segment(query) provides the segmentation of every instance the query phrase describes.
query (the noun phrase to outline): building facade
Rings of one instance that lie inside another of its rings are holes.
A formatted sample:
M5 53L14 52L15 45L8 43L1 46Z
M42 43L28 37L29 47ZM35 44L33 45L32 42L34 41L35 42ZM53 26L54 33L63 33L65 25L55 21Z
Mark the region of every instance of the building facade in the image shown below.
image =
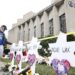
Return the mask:
M31 40L33 36L39 38L51 35L55 35L59 34L60 30L61 31L65 33L70 32L75 32L75 0L54 0L51 5L47 7L35 14L36 13L30 12L23 16L23 19L19 19L16 21L18 22L12 25L12 29L10 31L9 29L8 36L8 40L12 42L18 42L20 40L24 40L22 41L26 42Z

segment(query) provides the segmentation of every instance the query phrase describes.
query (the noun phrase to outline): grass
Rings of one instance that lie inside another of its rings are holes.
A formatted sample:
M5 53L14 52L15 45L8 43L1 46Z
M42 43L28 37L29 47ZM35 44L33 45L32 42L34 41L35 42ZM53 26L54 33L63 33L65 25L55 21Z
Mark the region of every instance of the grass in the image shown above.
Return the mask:
M36 73L39 73L41 75L56 75L55 72L52 67L48 66L44 64L36 64ZM68 75L75 75L75 67L71 67L70 71L69 71ZM11 61L8 59L4 59L0 58L0 62L1 61L5 63L9 63ZM23 69L26 65L26 63L22 63Z
M55 72L51 67L44 64L43 65L41 64L37 64L36 69L36 73L39 73L41 75L56 75Z
M69 75L75 75L75 67L71 67L70 72L69 70Z
M11 62L9 59L1 58L0 57L0 61L4 62L6 64Z

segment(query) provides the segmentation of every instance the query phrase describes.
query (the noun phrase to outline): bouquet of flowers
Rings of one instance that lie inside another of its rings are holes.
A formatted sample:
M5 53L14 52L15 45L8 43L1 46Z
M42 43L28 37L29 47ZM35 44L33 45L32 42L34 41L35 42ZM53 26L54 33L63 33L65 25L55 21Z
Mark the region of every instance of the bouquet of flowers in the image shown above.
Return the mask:
M34 61L35 63L36 58L35 54L29 54L28 59L29 64L32 65L33 65Z

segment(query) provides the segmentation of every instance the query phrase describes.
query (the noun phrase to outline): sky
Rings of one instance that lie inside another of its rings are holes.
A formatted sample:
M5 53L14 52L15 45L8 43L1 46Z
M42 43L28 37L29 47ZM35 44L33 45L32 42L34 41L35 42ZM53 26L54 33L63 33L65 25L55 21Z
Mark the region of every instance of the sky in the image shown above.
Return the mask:
M0 0L0 26L4 24L8 27L8 30L4 33L7 35L8 35L8 31L12 28L12 24L17 23L17 19L23 18L23 14L24 15L29 12L32 11L35 13L37 13L41 10L45 8L50 5L52 0Z

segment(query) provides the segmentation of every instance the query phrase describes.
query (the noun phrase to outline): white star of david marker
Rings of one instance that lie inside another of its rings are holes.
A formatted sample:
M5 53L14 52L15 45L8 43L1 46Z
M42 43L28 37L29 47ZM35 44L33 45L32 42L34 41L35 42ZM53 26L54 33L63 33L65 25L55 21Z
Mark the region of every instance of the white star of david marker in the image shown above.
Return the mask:
M28 54L35 54L37 58L38 56L38 51L37 50L40 46L40 41L38 41L38 39L33 37L30 43L29 45L28 43L28 47L29 49Z
M66 59L70 62L71 66L75 67L75 54L74 56L75 48L75 41L67 42L67 38L66 34L65 34L61 32L59 35L56 43L49 43L49 49L52 53L52 55L50 57L50 62L51 64L51 60L57 58L55 59L63 60L61 59Z

